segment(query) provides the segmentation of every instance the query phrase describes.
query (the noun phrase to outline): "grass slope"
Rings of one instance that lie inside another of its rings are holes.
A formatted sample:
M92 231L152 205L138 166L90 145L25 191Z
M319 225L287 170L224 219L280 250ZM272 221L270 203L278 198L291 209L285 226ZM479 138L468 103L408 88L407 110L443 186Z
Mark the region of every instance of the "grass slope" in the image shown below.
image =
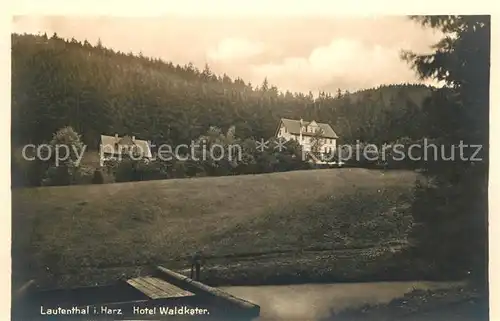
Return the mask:
M319 263L328 265L328 259L320 259L316 252L371 247L390 242L404 241L410 223L408 209L416 174L408 171L379 171L360 169L335 169L302 171L232 177L205 178L96 185L23 189L13 190L13 234L12 253L14 282L34 278L38 280L74 280L68 283L89 283L97 269L108 269L114 275L124 267L132 268L161 263L179 267L187 264L186 257L200 249L214 265L226 266L239 262L239 273L243 273L245 263L237 260L246 256L253 257L247 264L254 266L253 274L264 273L267 268L275 272L277 261L268 256L283 254L288 258L288 266L311 272L309 265ZM256 256L264 257L265 264L255 268ZM301 253L309 259L300 266ZM117 276L107 276L105 281Z

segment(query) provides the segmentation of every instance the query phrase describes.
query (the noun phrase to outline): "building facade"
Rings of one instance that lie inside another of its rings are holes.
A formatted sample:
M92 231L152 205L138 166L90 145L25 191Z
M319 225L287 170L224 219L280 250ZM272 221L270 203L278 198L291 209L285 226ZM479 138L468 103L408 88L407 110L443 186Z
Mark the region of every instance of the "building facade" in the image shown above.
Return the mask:
M121 161L125 157L130 157L136 160L148 161L152 158L151 145L148 141L136 139L135 136L127 136L120 137L116 134L113 136L101 135L99 150L100 158L100 166L102 167L105 161L112 159Z
M313 120L312 121L296 120L282 118L278 126L276 133L276 138L282 138L288 141L290 140L294 140L298 142L304 152L314 152L318 154L333 154L336 148L338 136L330 125L326 123L319 123Z

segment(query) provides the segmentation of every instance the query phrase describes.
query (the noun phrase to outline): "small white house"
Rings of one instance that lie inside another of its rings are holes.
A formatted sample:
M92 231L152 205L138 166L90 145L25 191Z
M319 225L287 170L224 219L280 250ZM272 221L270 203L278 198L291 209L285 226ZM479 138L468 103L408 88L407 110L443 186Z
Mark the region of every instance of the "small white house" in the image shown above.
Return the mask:
M148 161L152 158L151 147L151 143L147 141L136 139L135 136L127 136L119 137L117 133L113 136L101 135L100 144L100 166L103 166L105 160L113 159L122 160L124 155L125 156L133 157L133 159L138 160Z
M276 131L276 138L283 138L288 141L293 140L297 141L302 146L302 150L306 153L313 151L314 145L319 153L324 154L333 155L337 145L338 136L329 124L325 123L319 123L313 120L312 121L296 120L282 118Z

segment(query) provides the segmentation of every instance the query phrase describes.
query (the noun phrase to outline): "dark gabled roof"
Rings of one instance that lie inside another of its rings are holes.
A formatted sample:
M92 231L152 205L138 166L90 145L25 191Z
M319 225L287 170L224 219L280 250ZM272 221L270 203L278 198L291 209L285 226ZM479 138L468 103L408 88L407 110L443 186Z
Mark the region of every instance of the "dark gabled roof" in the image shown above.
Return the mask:
M283 118L282 117L281 121L287 130L292 134L300 135L300 120L295 120ZM325 138L338 138L338 136L329 124L316 122L320 128L321 128L322 132L321 136ZM306 126L312 122L305 121L302 121L302 126ZM313 135L315 134L302 132L302 135Z

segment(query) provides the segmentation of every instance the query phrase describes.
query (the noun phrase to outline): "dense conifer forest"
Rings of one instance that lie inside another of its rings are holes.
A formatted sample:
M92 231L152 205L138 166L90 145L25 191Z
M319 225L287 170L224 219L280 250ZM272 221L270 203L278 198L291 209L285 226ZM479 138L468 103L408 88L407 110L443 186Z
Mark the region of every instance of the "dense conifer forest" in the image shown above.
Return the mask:
M225 132L234 125L237 137L259 139L273 136L280 118L304 119L330 123L340 137L340 142L347 143L358 140L379 143L393 141L401 137L419 138L423 136L420 124L423 120L421 109L422 102L431 90L430 86L405 84L382 86L351 93L339 89L334 93L296 93L280 91L265 79L261 84L251 84L242 79L214 74L207 65L202 70L191 64L182 66L154 58L120 52L104 47L100 41L94 45L83 41L61 39L56 33L50 37L46 35L12 34L12 133L13 145L18 146L27 143L39 143L49 141L58 129L69 125L82 136L83 142L91 148L97 148L99 134L133 135L160 144L164 143L177 144L189 142L203 134L212 126L220 128ZM412 119L412 126L408 126L406 119Z

